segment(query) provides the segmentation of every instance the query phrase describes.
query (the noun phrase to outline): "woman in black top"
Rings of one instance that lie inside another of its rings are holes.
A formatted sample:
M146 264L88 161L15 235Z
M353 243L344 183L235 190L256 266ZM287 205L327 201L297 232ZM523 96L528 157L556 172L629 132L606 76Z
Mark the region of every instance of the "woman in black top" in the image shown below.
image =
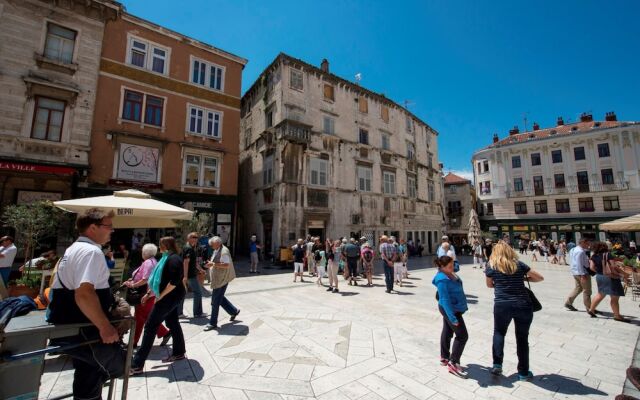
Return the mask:
M138 375L143 373L144 364L153 344L158 326L164 321L169 329L173 339L173 349L171 356L161 361L166 362L171 362L184 359L186 351L184 337L178 318L178 306L185 297L186 291L183 282L184 269L182 257L179 256L175 238L171 237L162 237L159 242L161 252L165 253L167 257L162 268L159 286L159 293L155 293L156 298L154 306L145 326L142 342L132 361L130 375ZM153 274L150 280L149 291L153 290ZM148 299L146 294L142 299L143 304ZM159 263L156 268L161 268Z
M596 272L596 280L598 289L598 293L592 298L591 306L588 312L592 318L597 318L596 309L600 302L608 295L610 296L610 302L611 308L614 314L614 320L622 322L631 322L620 315L619 304L619 297L625 295L620 276L624 276L621 270L619 272L616 266L610 266L621 274L616 277L605 276L603 270L604 262L612 258L611 254L609 253L607 244L602 242L596 242L591 246L592 254L590 261L590 269Z

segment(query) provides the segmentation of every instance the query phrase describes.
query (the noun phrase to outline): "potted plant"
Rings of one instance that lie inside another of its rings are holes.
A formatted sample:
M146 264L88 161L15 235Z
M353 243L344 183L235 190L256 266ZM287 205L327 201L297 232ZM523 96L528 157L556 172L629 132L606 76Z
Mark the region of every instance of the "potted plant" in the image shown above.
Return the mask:
M42 239L56 234L61 218L62 212L49 201L39 201L28 204L11 205L6 208L2 216L3 226L15 229L16 247L24 249L25 260L29 260L21 279L10 282L8 288L10 296L14 296L26 294L35 297L38 295L40 284L40 276L35 276L32 272L36 265L31 265L35 251Z

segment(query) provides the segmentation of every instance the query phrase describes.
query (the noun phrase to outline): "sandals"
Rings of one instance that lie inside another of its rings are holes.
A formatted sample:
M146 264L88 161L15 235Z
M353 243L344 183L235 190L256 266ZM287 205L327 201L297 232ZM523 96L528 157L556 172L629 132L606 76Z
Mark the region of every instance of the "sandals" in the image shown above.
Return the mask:
M163 363L170 363L176 361L182 360L186 358L185 354L181 354L183 355L173 355L167 358L163 359L162 360Z

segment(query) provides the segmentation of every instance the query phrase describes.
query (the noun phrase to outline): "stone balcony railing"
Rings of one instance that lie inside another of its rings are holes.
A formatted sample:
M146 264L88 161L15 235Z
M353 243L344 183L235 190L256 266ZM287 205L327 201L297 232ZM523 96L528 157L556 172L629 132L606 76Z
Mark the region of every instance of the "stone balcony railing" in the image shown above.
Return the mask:
M629 186L627 182L616 182L618 183L606 184L599 184L601 183L591 184L567 185L563 187L547 187L539 188L527 187L520 190L506 189L505 192L507 198L516 198L540 196L553 195L595 193L603 192L624 191L629 190Z

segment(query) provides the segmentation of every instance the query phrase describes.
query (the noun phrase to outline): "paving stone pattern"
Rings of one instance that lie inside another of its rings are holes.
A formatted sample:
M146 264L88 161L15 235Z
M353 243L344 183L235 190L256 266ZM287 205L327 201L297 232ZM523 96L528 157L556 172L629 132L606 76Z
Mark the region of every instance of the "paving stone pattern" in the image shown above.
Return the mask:
M234 323L228 322L228 316L221 310L219 332L202 332L206 319L182 323L187 343L188 359L168 365L161 362L170 350L155 346L147 362L144 375L130 379L129 399L300 400L314 398L326 400L479 399L606 399L622 393L625 382L625 370L632 362L638 336L640 310L630 297L621 299L621 311L634 320L629 324L617 322L608 314L593 320L583 311L569 312L563 308L563 302L573 283L566 267L542 263L532 263L545 277L545 281L532 286L544 309L535 315L530 335L531 368L536 376L532 382L517 382L514 331L511 325L505 347L504 376L496 378L489 373L491 360L493 292L486 287L483 271L464 263L460 272L470 304L465 317L470 336L462 360L469 373L469 379L456 378L439 365L439 340L442 324L431 280L435 272L429 258L413 259L410 279L394 294L385 294L383 275L376 275L375 287L349 286L341 280L340 294L331 293L311 282L292 283L291 274L254 275L238 278L229 285L229 299L243 311ZM70 362L63 357L47 359L40 392L40 398L55 397L70 390L73 374ZM606 299L599 308L603 311L611 312ZM190 310L191 301L187 299L184 310ZM579 309L580 297L575 304Z

